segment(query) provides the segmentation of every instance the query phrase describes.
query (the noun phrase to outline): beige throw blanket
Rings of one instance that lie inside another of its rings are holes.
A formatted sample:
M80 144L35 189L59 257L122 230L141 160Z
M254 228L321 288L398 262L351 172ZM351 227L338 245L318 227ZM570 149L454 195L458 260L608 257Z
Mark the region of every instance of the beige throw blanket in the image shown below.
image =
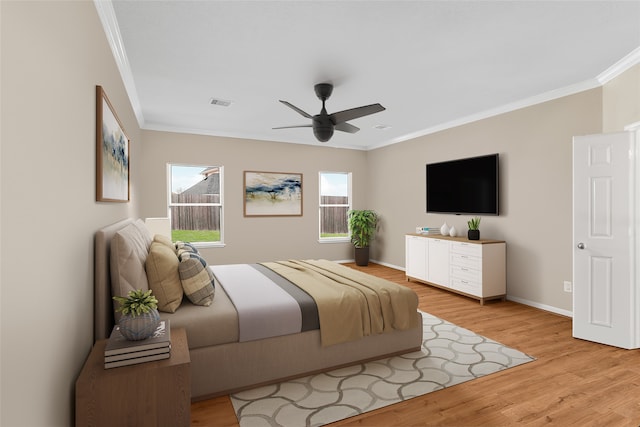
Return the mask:
M404 330L417 327L419 319L417 315L418 297L412 290L394 283L327 260L291 260L261 263L276 272L307 292L316 301L319 316L322 345L327 346L361 338L365 336L397 330Z

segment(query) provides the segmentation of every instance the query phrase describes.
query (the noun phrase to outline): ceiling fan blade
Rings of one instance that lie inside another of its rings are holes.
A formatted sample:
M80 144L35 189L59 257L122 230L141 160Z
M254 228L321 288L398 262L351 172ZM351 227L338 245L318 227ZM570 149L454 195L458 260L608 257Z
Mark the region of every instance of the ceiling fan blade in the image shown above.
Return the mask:
M357 132L361 129L357 127L345 122L335 125L334 129L337 130L349 133L355 133Z
M378 103L342 111L328 115L335 125L351 120L386 110L383 106Z
M310 119L314 116L312 116L299 108L288 102L286 101L280 100L278 101L289 107L303 116Z
M282 129L297 128L312 127L312 124L309 124L305 125L295 125L291 126L277 127L271 128L274 129Z

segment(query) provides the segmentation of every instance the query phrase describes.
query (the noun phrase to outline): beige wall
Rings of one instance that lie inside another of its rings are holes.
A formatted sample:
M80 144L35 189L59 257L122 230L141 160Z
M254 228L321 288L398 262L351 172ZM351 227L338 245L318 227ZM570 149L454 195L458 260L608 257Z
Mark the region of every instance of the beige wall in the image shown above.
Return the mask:
M370 207L382 214L383 224L380 235L372 249L373 258L392 265L404 267L404 234L415 230L415 226L439 226L445 222L456 227L460 233L466 233L468 216L425 214L425 163L493 153L500 153L500 216L483 216L481 224L481 237L502 239L507 242L507 289L509 297L543 307L572 311L571 294L563 292L563 280L572 280L572 136L601 132L601 88L584 92L419 138L368 152L369 190Z
M166 166L168 162L201 165L224 165L224 216L225 248L201 249L209 263L215 264L266 261L293 258L324 258L334 260L353 259L353 249L349 243L318 244L318 209L319 191L318 175L320 171L353 172L353 202L355 208L363 208L366 204L366 153L362 151L303 145L149 131L145 131L142 189L142 215L146 217L167 216ZM243 174L244 170L303 173L303 217L244 218L243 213Z
M0 174L2 207L1 230L0 304L1 328L0 336L1 392L0 426L72 426L74 383L93 342L93 234L96 229L125 217L138 215L135 203L113 204L95 203L95 84L103 86L133 142L131 156L132 161L133 201L138 193L140 134L93 2L4 1L0 1L1 52L1 161Z
M613 80L605 84L603 88L603 132L609 132L622 131L628 125L640 121L640 63L629 69Z

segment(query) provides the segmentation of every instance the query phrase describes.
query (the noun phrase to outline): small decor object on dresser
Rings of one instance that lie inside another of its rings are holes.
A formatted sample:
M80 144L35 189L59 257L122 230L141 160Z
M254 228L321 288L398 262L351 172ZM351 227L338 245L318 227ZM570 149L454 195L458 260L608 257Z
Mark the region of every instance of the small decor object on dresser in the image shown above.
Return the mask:
M447 223L446 222L441 226L440 231L440 233L444 236L450 235L449 234L449 227Z
M155 331L158 325L160 318L157 308L157 299L152 295L152 291L133 290L129 292L127 297L115 296L112 298L121 305L116 311L122 312L122 316L118 323L122 335L129 340L143 340L151 336Z
M104 363L105 369L141 363L156 360L162 360L170 357L171 344L170 337L170 320L164 320L159 322L158 326L151 337L144 340L140 340L134 341L126 339L121 333L121 329L117 324L114 328L105 346L105 356Z
M480 236L479 226L481 219L480 217L474 217L468 221L468 228L469 226L468 235L468 239L471 240L479 240Z
M454 237L457 235L457 228L456 230L455 226L452 226L449 230L449 236Z

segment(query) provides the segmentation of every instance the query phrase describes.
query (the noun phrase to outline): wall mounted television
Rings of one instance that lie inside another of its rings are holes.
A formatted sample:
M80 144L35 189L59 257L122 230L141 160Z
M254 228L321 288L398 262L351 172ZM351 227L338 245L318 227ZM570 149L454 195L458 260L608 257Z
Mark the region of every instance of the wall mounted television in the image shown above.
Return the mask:
M441 213L487 215L499 215L499 154L487 155L428 164L426 166L426 213Z

